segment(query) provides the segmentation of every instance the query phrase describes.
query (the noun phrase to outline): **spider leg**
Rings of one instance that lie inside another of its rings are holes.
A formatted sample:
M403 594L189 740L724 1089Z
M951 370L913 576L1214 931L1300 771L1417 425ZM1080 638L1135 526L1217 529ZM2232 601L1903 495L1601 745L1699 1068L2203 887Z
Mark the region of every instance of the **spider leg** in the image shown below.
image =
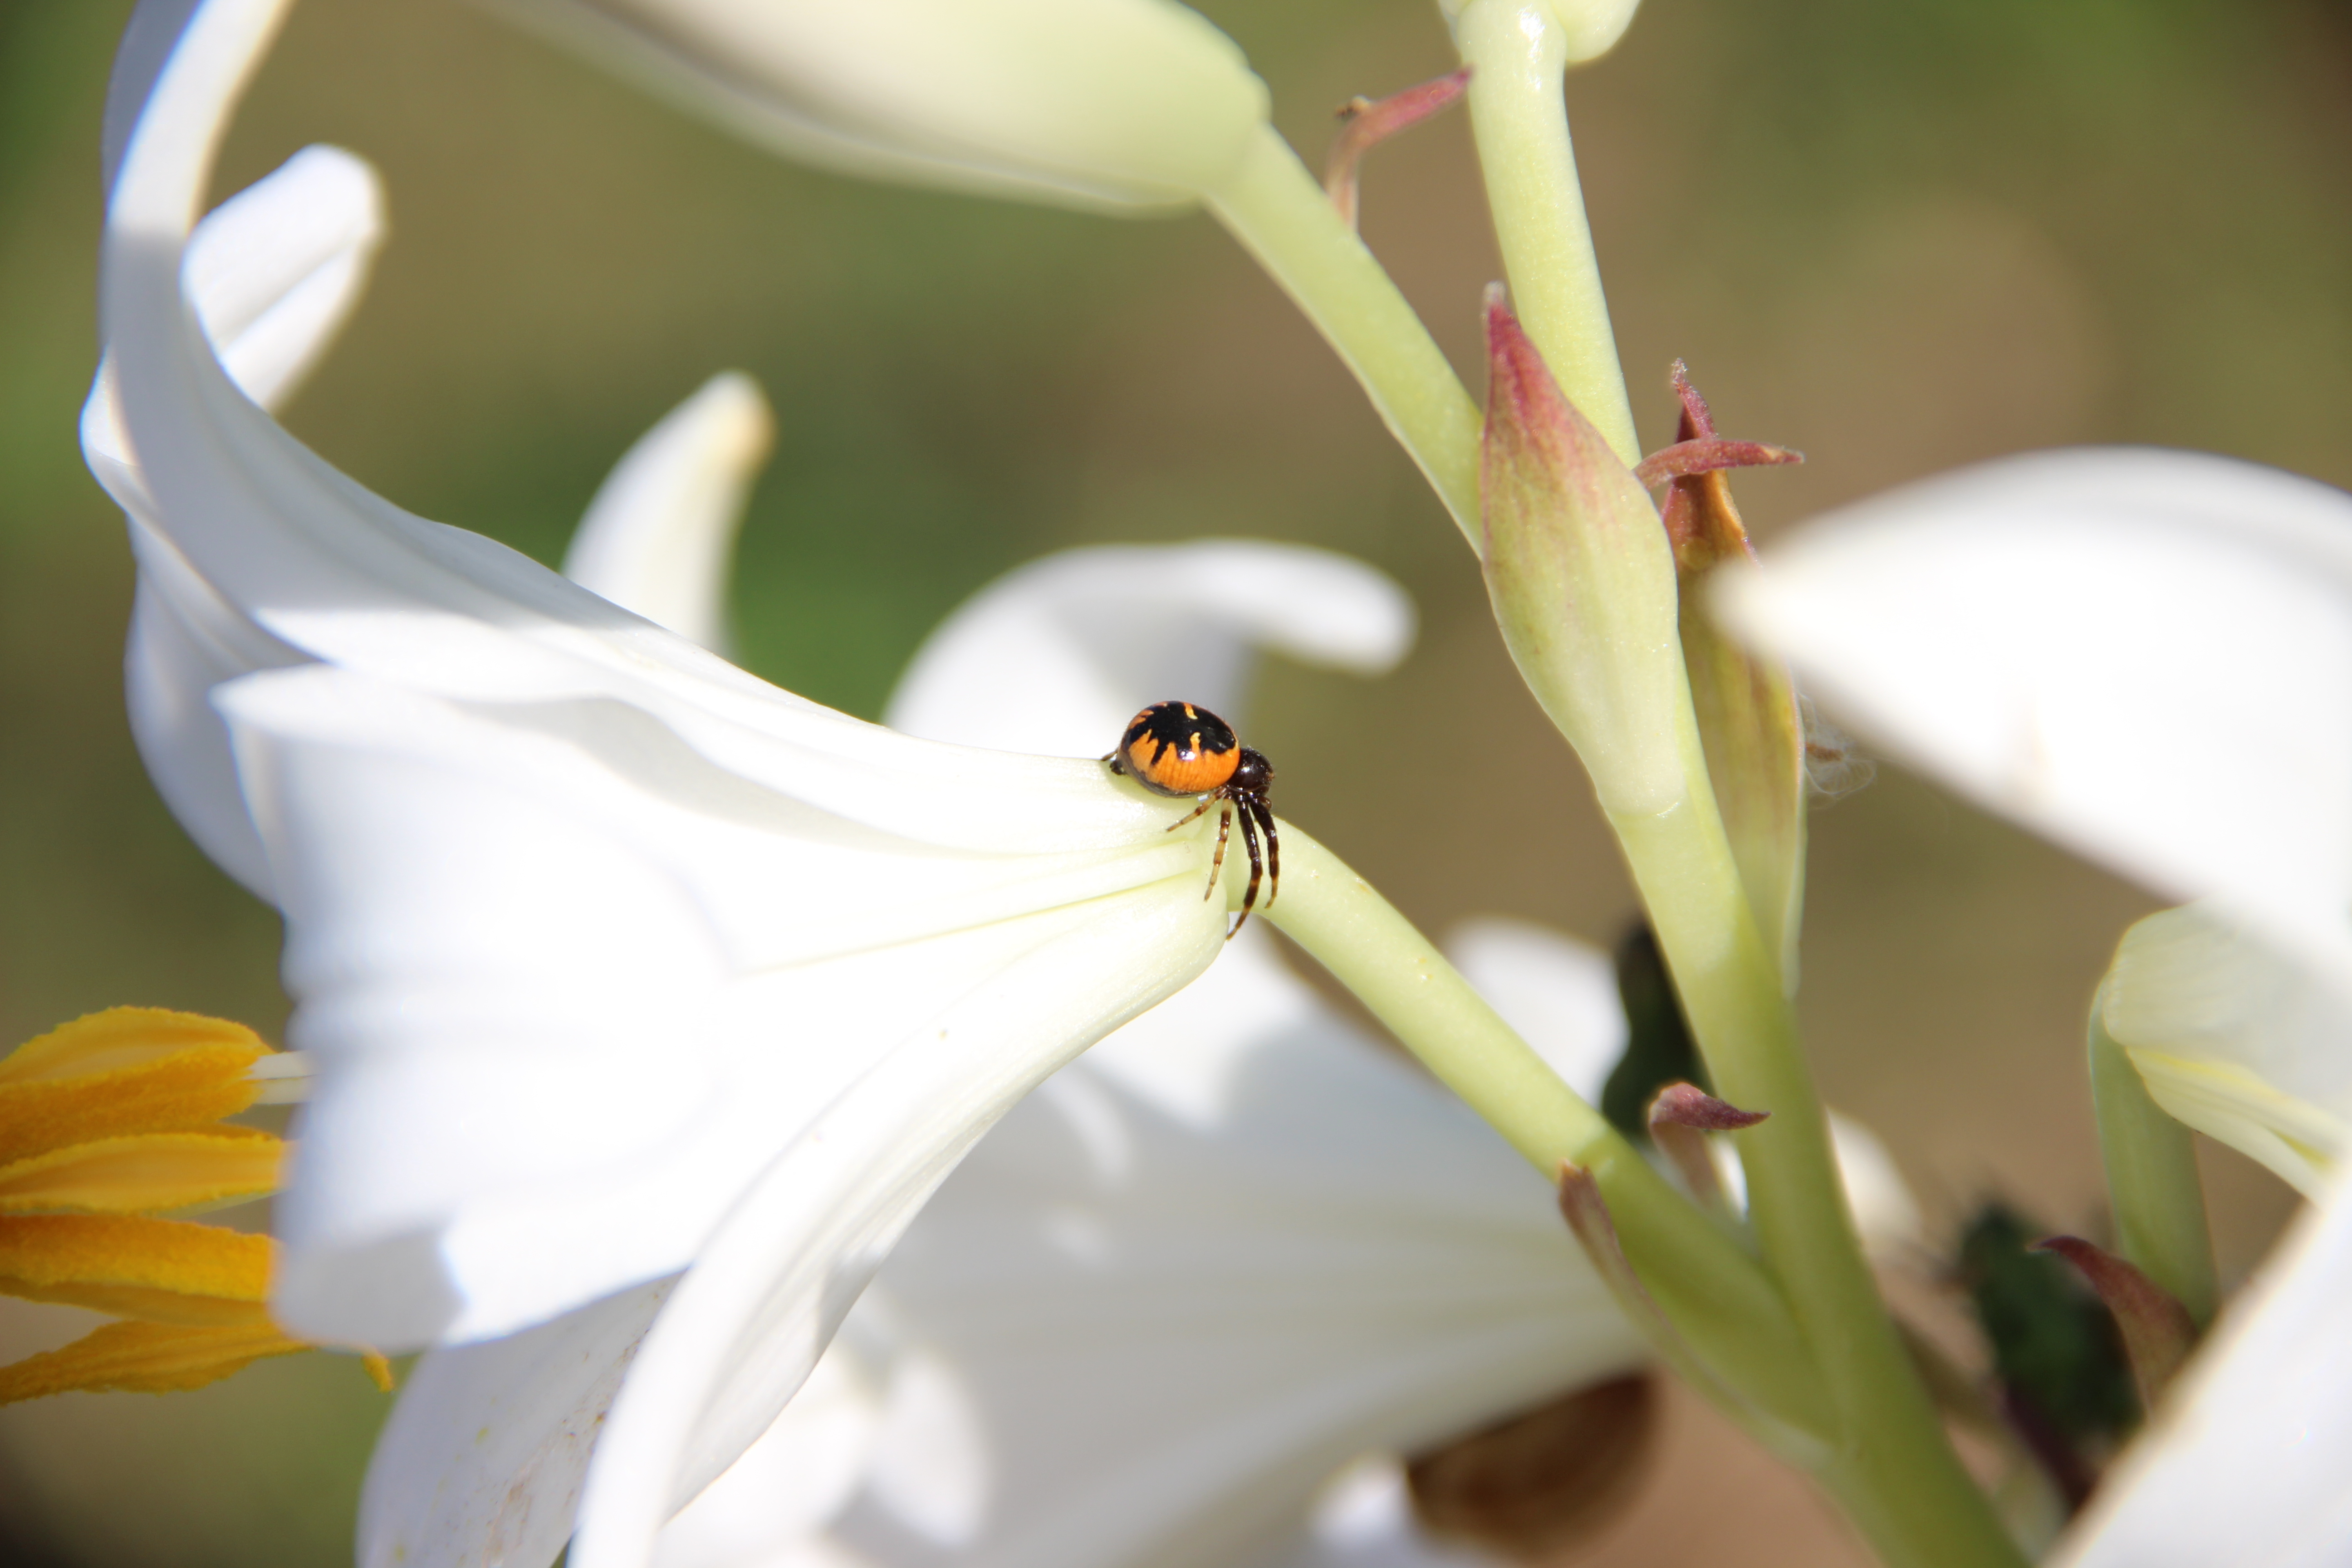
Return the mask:
M1219 832L1209 882L1203 895L1204 902L1213 897L1221 883L1222 867L1234 815L1230 809L1221 814ZM1248 832L1248 822L1244 818L1244 832ZM1203 811L1209 803L1203 803Z
M1171 832L1199 818L1218 803L1218 798L1213 795L1202 800L1189 813L1170 825L1165 831Z
M1246 921L1256 901L1263 870L1259 840L1247 799L1241 801L1239 812L1244 840L1250 858L1251 871L1240 916L1226 935L1229 942Z
M1266 901L1269 907L1278 895L1279 873L1278 835L1275 818L1270 807L1263 799L1253 797L1249 804L1250 809L1264 831L1267 860L1267 891Z

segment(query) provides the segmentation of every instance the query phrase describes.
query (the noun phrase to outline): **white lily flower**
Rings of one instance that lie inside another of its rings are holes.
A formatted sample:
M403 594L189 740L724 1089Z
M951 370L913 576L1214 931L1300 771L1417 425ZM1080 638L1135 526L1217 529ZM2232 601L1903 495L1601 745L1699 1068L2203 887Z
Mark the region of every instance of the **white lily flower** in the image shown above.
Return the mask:
M1226 183L1267 119L1266 92L1236 46L1199 14L1171 0L501 0L501 7L579 46L680 103L789 155L846 173L1087 207L1141 210L1185 205Z
M204 689L233 737L234 778L205 771L218 757L150 727L150 754L174 803L233 784L187 817L215 826L242 806L250 837L222 858L271 892L289 922L289 1037L318 1066L299 1154L278 1218L287 1249L275 1310L307 1336L396 1346L504 1334L707 1257L723 1218L761 1178L789 1184L804 1206L758 1242L813 1352L849 1289L972 1136L1055 1065L1195 975L1217 950L1222 911L1201 898L1204 845L1088 761L1015 757L923 744L782 693L495 544L404 515L319 462L237 392L189 319L181 262L210 147L279 7L219 0L197 8L155 80L114 187L106 250L105 323L131 464L96 463L146 536L145 579L209 657L157 673L152 657L133 663L141 706L196 710Z
M660 1568L743 1568L771 1563L1109 1564L1329 1560L1437 1563L1448 1555L1415 1539L1376 1458L1338 1514L1313 1504L1350 1459L1410 1451L1644 1362L1644 1350L1540 1188L1487 1129L1402 1058L1363 1038L1283 966L1263 930L1248 929L1203 979L1111 1037L1017 1107L942 1187L848 1320L824 1372L761 1442L662 1532ZM919 654L889 712L894 724L950 742L1003 724L1024 744L1055 751L1119 722L1145 691L1186 690L1230 716L1242 709L1242 661L1254 644L1333 652L1355 639L1362 664L1386 663L1410 628L1406 604L1383 579L1305 581L1318 559L1299 552L1290 586L1261 572L1262 600L1205 599L1239 545L1076 551L1013 573L954 614ZM1465 933L1462 965L1580 1091L1595 1096L1623 1046L1624 1025L1605 957L1535 929L1489 921ZM599 1462L594 1486L642 1489L630 1467Z
M2168 1110L2266 1163L2320 1199L2223 1322L2070 1540L2063 1560L2080 1568L2316 1568L2352 1558L2352 1511L2338 1472L2352 1452L2352 1358L2341 1329L2352 1301L2352 1192L2324 1172L2340 1150L2352 1077L2352 498L2308 480L2216 458L2162 451L2087 451L2010 458L1863 502L1766 554L1768 567L1722 597L1731 621L1796 665L1823 699L1886 746L1988 805L2165 892L2208 900L2136 927L2111 976L2105 1020Z
M280 10L265 0L142 9L125 51L116 98L144 101L112 195L103 302L111 365L91 416L93 466L134 519L146 610L131 674L144 747L170 801L219 858L286 912L294 1041L316 1065L300 1155L278 1217L288 1247L275 1310L314 1337L398 1346L523 1333L470 1353L495 1365L589 1340L628 1347L680 1268L698 1264L648 1352L706 1357L719 1408L688 1413L706 1451L683 1496L767 1426L904 1222L979 1131L1064 1059L1198 974L1221 946L1223 907L1202 897L1208 847L1200 830L1170 836L1166 805L1109 780L1097 763L950 748L846 719L774 689L489 542L404 515L318 461L246 399L197 331L184 288L212 284L183 262L212 146ZM371 209L373 184L353 159L319 153L250 198L258 212ZM288 263L281 225L215 227L225 278L283 300L315 265ZM502 1541L534 1527L509 1505L490 1510ZM530 1428L504 1408L468 1431ZM322 342L331 311L312 311L303 353Z
M568 1534L596 1435L597 1455L574 1553L579 1562L639 1562L668 1510L759 1432L719 1434L709 1411L717 1383L741 1373L734 1361L712 1356L704 1324L757 1308L769 1285L755 1270L717 1271L701 1263L643 1358L636 1351L669 1294L661 1281L496 1342L436 1350L420 1364L379 1448L363 1505L362 1563L424 1564L549 1559ZM1411 637L1411 608L1391 584L1364 567L1318 552L1236 542L1075 552L1015 572L950 619L928 644L891 716L906 727L992 733L1052 748L1117 728L1147 692L1178 689L1232 709L1255 646L1370 671L1392 664ZM1435 1157L1480 1173L1539 1241L1534 1250L1602 1301L1612 1347L1634 1344L1544 1198L1497 1140L1401 1063L1376 1057L1363 1072L1442 1130ZM772 1528L795 1519L785 1499L856 1480L844 1458L878 1420L837 1352L734 1484L787 1468L800 1478L765 1514ZM1282 1032L1311 1000L1246 933L1214 971L1210 992L1189 991L1135 1026L1196 1030L1212 1055L1234 1056L1243 1030ZM955 1202L924 1234L957 1237L957 1263L981 1256L1000 1291L1035 1250L1034 1205L976 1225ZM1235 1192L1255 1168L1229 1159L1213 1204L1190 1215L1194 1248L1249 1205ZM1360 1157L1403 1183L1393 1111L1365 1125ZM658 563L660 534L695 522L652 508L621 558ZM1220 1139L1194 1137L1173 1193L1192 1202L1202 1164L1225 1153ZM1085 1319L1100 1295L1046 1289L1036 1305ZM1220 1280L1202 1278L1192 1289L1219 1300L1226 1321L1259 1310L1260 1297L1219 1295ZM1213 1477L1229 1487L1255 1472L1256 1455L1234 1451ZM1197 1099L1215 1093L1206 1061L1187 1067ZM1279 1156L1320 1172L1320 1142ZM1538 1298L1549 1323L1561 1287L1556 1279ZM1024 1331L1001 1313L974 1321L1034 1335L1042 1314ZM1330 1106L1313 1095L1289 1113L1318 1117ZM967 1279L947 1292L950 1312L971 1299ZM1539 1380L1551 1367L1540 1357L1514 1359ZM1118 1407L1139 1421L1139 1392L1130 1385ZM990 1194L985 1174L954 1190ZM1592 1332L1570 1311L1560 1333ZM715 1279L731 1280L743 1298L722 1298ZM1019 1134L981 1150L1022 1149ZM1026 1427L1012 1454L1033 1457ZM1361 1290L1360 1271L1333 1282Z

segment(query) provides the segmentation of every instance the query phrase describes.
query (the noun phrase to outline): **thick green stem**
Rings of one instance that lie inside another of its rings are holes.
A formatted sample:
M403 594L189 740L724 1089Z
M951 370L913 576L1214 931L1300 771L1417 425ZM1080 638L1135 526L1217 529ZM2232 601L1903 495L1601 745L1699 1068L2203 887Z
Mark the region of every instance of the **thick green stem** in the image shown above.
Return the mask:
M2088 1027L2089 1067L2098 1129L2121 1256L2179 1300L2200 1327L2210 1326L2218 1307L2218 1288L2206 1211L2191 1133L2156 1103L2124 1048L2109 1036L2103 1022L2103 996L2093 1003Z
M1821 1436L1828 1412L1803 1344L1777 1288L1729 1237L1674 1188L1518 1037L1410 922L1340 860L1302 831L1284 823L1280 897L1264 912L1360 999L1435 1075L1502 1134L1549 1182L1557 1183L1563 1162L1592 1173L1628 1257L1652 1296L1700 1357L1772 1418L1808 1435Z
M1694 794L1666 811L1647 816L1612 814L1616 830L1719 1095L1742 1109L1770 1111L1770 1120L1739 1135L1751 1217L1768 1265L1791 1305L1839 1416L1840 1440L1819 1473L1885 1561L1901 1568L2020 1563L2020 1554L1957 1458L1879 1296L1858 1243L1816 1092L1800 1049L1779 966L1759 937L1699 759L1696 727L1686 709L1681 718Z
M1563 392L1630 468L1641 455L1578 176L1564 101L1566 37L1543 0L1469 0L1453 24L1457 47L1472 72L1467 97L1489 203L1516 311Z
M1286 142L1270 127L1264 129L1233 180L1209 198L1209 207L1308 316L1364 387L1390 430L1423 469L1476 553L1480 551L1478 482L1480 414L1454 372L1408 303Z

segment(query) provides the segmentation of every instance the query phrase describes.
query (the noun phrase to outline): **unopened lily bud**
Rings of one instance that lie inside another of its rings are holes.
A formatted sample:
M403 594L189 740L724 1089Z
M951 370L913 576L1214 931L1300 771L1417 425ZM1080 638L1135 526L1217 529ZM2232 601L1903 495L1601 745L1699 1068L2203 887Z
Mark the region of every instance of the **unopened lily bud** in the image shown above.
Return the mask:
M1564 36L1567 63L1572 65L1594 59L1612 48L1631 24L1640 0L1515 0L1518 4L1550 19ZM1450 25L1473 3L1496 4L1496 0L1440 0L1441 8Z
M1490 295L1486 313L1491 385L1482 447L1481 488L1485 570L1492 604L1509 650L1538 700L1586 763L1603 808L1613 814L1654 815L1685 799L1687 782L1676 721L1688 703L1677 629L1677 579L1667 536L1641 484L1587 419L1565 399L1538 351L1497 296Z
M1781 966L1784 983L1793 992L1802 900L1806 821L1806 747L1802 720L1788 670L1778 660L1748 653L1720 631L1703 592L1714 573L1754 571L1754 553L1728 487L1727 468L1799 460L1797 453L1717 437L1710 413L1678 361L1674 367L1675 386L1683 405L1676 445L1647 458L1635 471L1648 482L1670 481L1662 513L1675 561L1680 597L1679 634L1707 768L1741 879L1763 940Z
M1080 205L1125 209L1181 205L1215 189L1233 173L1267 113L1266 91L1235 44L1198 14L1170 0L502 0L502 4L746 135L798 158L854 174Z

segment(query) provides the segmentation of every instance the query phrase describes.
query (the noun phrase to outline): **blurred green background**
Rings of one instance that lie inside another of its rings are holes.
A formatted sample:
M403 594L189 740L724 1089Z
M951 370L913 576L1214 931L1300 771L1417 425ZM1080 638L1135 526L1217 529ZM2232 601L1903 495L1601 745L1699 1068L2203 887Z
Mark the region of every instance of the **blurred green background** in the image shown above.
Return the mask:
M1240 533L1312 542L1360 554L1412 587L1424 617L1420 650L1382 683L1272 668L1249 730L1282 766L1284 805L1436 931L1471 912L1505 911L1610 942L1632 900L1571 759L1523 692L1491 626L1474 563L1332 356L1205 218L1127 223L847 183L743 148L455 0L303 0L227 148L221 195L316 140L355 149L384 173L394 226L365 303L287 423L333 461L413 511L488 531L551 563L604 471L638 433L719 368L751 371L776 405L781 439L743 532L735 607L747 664L767 678L868 716L928 626L993 574L1077 542ZM1759 535L1888 483L2018 447L2118 439L2208 447L2352 482L2352 21L2335 0L1652 0L1622 48L1569 85L1587 191L1647 444L1672 438L1665 364L1684 355L1727 434L1799 446L1809 465L1740 481ZM118 669L131 579L119 520L80 467L73 425L92 364L99 106L123 0L5 0L0 27L0 1039L118 1002L175 1005L280 1026L276 921L198 856L152 795L124 731ZM1874 787L1817 816L1802 1012L1829 1097L1887 1134L1938 1226L1998 1190L2053 1225L2098 1226L2097 1175L2076 1042L2087 991L2141 897L1888 768ZM0 1554L9 1561L252 1568L345 1562L360 1466L384 1405L349 1362L307 1356L185 1397L75 1396L0 1412ZM1251 52L1292 141L1318 163L1338 102L1433 76L1452 64L1431 0L1223 0L1203 7ZM1475 306L1496 265L1463 122L1452 118L1380 150L1366 179L1364 232L1476 389ZM2242 1271L2288 1206L2267 1176L2213 1157L2225 1269ZM0 1352L56 1341L61 1312L0 1300ZM1353 742L1369 730L1411 740L1381 774Z

